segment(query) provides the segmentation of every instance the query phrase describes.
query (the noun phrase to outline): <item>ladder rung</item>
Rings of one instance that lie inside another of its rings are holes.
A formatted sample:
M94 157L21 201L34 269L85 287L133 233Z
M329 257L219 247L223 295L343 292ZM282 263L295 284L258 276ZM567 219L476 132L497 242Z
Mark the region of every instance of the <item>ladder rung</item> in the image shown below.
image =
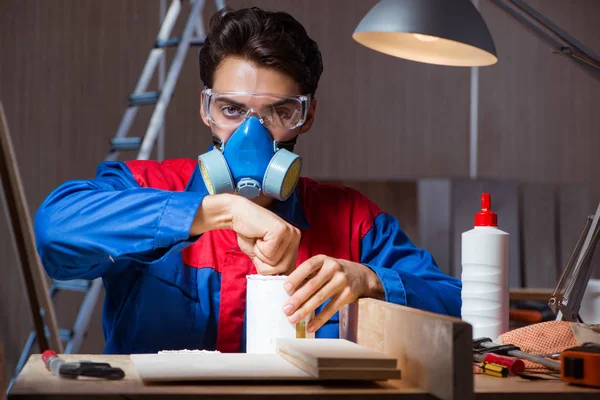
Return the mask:
M160 48L173 47L178 45L180 41L180 37L175 37L164 40L157 40L155 43L154 47L156 48Z
M122 138L114 138L110 140L111 146L111 151L120 151L135 150L139 150L141 146L142 142L142 138L138 137L126 137Z
M154 104L158 101L160 95L160 91L153 91L155 92L134 93L129 96L129 107L134 106Z
M200 47L204 44L204 40L200 39L191 39L190 42L190 46L193 46Z
M64 342L68 342L71 338L73 335L73 331L68 329L59 329L59 334L60 340Z
M56 290L83 292L88 290L90 285L89 281L81 279L77 280L66 281L62 282L58 281L53 281L53 288Z

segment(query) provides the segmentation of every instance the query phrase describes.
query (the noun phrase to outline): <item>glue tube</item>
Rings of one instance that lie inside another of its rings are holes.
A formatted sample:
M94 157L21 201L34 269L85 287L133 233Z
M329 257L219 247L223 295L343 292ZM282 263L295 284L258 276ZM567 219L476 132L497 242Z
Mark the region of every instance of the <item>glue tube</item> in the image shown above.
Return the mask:
M60 376L59 372L60 368L66 362L59 357L54 351L50 350L45 350L42 355L42 359L47 369L51 371L55 376Z
M491 198L489 193L482 193L482 210L475 215L474 228L462 234L462 249L461 254L462 272L461 276L462 284L461 296L462 300L461 315L463 320L471 324L473 329L473 338L486 337L494 340L508 330L509 316L509 297L508 280L509 270L508 266L509 254L509 234L498 228L497 215L491 211Z

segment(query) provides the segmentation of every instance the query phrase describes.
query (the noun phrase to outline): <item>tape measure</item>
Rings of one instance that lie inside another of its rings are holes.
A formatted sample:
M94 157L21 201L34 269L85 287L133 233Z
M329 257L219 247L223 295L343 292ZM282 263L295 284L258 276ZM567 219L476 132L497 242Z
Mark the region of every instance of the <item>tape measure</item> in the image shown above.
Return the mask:
M594 387L600 387L600 344L594 343L586 343L581 346L571 348L564 350L561 354L561 379L569 383Z

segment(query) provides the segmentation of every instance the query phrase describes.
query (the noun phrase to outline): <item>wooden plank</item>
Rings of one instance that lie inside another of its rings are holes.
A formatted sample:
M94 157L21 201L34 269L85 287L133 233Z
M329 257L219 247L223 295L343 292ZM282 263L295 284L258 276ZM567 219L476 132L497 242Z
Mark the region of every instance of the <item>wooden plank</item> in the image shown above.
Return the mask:
M558 259L559 247L557 231L555 191L554 185L531 184L522 184L521 189L522 256L522 265L524 280L521 286L529 288L551 288L556 286L558 282Z
M277 351L281 354L285 354L292 358L298 358L309 364L317 368L396 368L397 362L395 358L359 345L353 342L343 339L277 339L276 346Z
M131 358L143 382L209 381L294 380L314 380L315 377L290 363L278 354L232 353L212 353L182 354L173 353L169 354L132 354Z
M439 268L445 273L451 275L452 257L451 234L451 219L452 213L451 206L451 181L447 179L423 179L418 181L417 188L418 227L419 237L418 245L431 253Z
M32 315L37 335L38 344L44 351L49 347L58 352L62 352L62 344L59 337L57 320L52 302L48 294L48 286L45 272L43 268L36 248L32 222L23 186L21 179L4 109L0 101L0 176L8 211L8 215L23 277L25 281ZM44 321L49 333L50 340L48 344L44 329ZM45 318L41 316L40 308L44 309Z
M204 400L221 399L267 399L288 400L302 396L327 399L338 398L357 400L361 399L398 398L405 400L432 400L431 396L423 390L415 387L402 380L378 383L358 382L346 382L342 385L333 383L311 382L262 383L258 382L243 383L203 382L196 384L192 382L178 383L145 384L141 379L129 355L97 355L85 354L60 356L67 361L88 360L107 362L114 366L122 368L125 372L125 379L118 381L84 380L73 381L58 378L45 369L40 356L36 354L30 357L12 389L10 395L11 399L24 399L41 398L45 399L82 398L120 398L137 399L165 397L172 398L188 398L196 396Z
M402 372L402 380L420 388L443 400L468 399L473 398L472 347L472 326L458 319L372 299L361 299L345 307L340 312L340 337L357 343L363 346L397 358L399 368Z
M461 237L462 233L473 228L475 213L481 209L481 193L486 192L491 193L492 205L492 210L498 214L498 224L500 229L510 234L509 243L509 282L511 288L522 287L520 253L519 197L517 183L487 180L452 180L452 202L453 216L452 220L453 260L453 268L452 272L454 276L460 278L461 270Z
M373 380L377 381L401 378L400 370L396 368L397 360L382 353L374 351L344 339L278 339L276 345L277 353L289 362L320 380Z
M146 382L213 381L321 380L386 380L400 377L399 371L395 368L396 360L350 342L335 344L340 339L300 339L303 345L312 342L311 346L295 346L289 343L282 345L284 354L224 353L206 353L184 354L177 353L157 354L135 354L130 356L142 380ZM343 363L344 351L352 356L346 358L347 364ZM320 351L329 356L321 358L315 355Z
M318 380L323 381L331 380L336 381L384 381L401 378L401 371L397 369L369 368L356 369L348 368L350 369L342 368L320 368L312 371L315 373ZM301 368L299 364L293 364Z

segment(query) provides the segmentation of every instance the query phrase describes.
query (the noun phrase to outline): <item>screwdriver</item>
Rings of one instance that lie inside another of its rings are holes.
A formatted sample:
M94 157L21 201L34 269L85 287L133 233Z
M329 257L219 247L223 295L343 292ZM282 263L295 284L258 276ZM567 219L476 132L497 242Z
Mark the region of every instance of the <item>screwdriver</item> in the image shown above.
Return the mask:
M560 363L543 358L543 357L530 354L520 351L519 347L512 345L499 345L492 342L488 337L484 339L477 339L473 341L478 344L477 345L486 349L491 352L500 352L500 349L506 348L508 350L505 351L508 355L535 362L555 371L561 371Z
M509 374L508 368L505 366L500 365L491 363L483 362L479 365L481 369L485 374L486 374L497 377L507 377Z
M482 354L474 353L473 357L474 361L482 363L488 363L506 367L508 372L514 375L515 374L523 373L525 369L525 363L520 359L513 357L504 356L491 353Z

